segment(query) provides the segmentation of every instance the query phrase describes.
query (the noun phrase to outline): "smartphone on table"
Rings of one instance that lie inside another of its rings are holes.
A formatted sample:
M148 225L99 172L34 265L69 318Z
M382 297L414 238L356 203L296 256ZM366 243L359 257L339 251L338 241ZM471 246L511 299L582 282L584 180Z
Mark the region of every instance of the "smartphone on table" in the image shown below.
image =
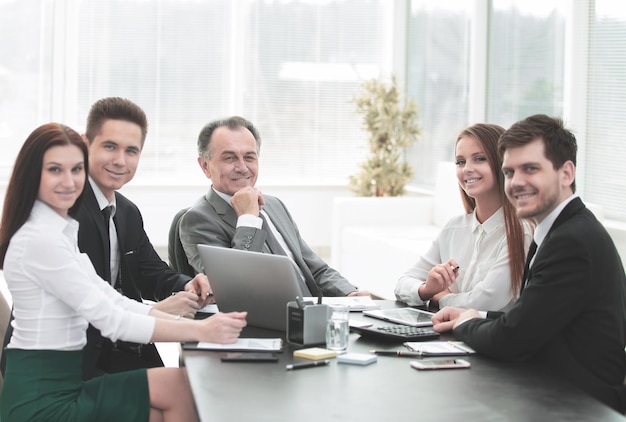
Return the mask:
M463 359L430 359L432 360L427 360L411 361L411 366L416 369L421 370L446 369L455 369L468 368L471 366L469 362Z

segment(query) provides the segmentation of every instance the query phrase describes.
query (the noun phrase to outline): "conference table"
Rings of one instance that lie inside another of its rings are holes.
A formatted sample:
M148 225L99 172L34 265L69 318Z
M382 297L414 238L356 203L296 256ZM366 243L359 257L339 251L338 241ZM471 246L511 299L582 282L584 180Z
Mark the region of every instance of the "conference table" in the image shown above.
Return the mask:
M380 421L397 420L460 421L622 421L626 418L572 386L552 377L530 364L499 362L477 355L462 358L471 362L470 369L417 370L410 367L411 357L379 356L377 362L366 366L339 363L332 358L330 365L291 371L286 370L286 364L304 362L293 356L293 351L304 347L284 343L278 362L247 362L227 363L220 360L224 352L183 350L182 358L187 371L200 421L299 421ZM406 350L401 343L380 342L351 333L347 352L368 353L371 349ZM241 337L285 338L285 333L247 326ZM367 319L381 326L386 323L368 318L359 313L351 313L350 318ZM383 307L405 306L394 301L380 301ZM453 339L448 334L440 339Z

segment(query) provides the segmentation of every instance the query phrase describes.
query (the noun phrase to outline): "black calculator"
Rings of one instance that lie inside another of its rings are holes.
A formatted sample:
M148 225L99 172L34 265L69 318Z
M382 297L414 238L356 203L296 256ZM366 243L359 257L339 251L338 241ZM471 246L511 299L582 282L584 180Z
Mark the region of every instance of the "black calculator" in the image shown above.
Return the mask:
M417 327L397 324L395 325L373 326L352 326L350 327L352 331L358 333L362 336L374 338L378 340L403 342L410 341L425 341L436 340L441 336L430 327Z

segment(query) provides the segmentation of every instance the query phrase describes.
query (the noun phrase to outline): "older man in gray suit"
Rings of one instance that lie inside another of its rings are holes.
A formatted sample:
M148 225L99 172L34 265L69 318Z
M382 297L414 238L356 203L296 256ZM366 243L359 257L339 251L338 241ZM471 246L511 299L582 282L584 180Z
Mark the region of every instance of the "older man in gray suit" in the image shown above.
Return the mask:
M295 223L284 204L277 198L263 194L255 188L258 172L258 162L261 140L257 130L252 123L240 117L235 116L212 122L203 127L198 139L198 163L207 177L212 180L213 187L191 207L180 220L180 239L190 264L199 272L204 272L197 248L198 243L261 252L287 255L296 265L304 286L310 295L339 296L368 295L368 292L360 292L335 270L327 265L319 256L315 254L302 238Z

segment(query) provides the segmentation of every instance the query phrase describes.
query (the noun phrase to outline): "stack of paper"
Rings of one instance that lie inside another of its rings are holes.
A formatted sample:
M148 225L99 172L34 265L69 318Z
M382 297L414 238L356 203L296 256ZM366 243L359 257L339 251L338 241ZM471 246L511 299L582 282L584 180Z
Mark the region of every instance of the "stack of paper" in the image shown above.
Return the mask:
M216 351L279 351L282 349L282 340L279 338L240 338L234 343L226 344L205 342L193 343L185 343L183 346L184 349L211 350Z

